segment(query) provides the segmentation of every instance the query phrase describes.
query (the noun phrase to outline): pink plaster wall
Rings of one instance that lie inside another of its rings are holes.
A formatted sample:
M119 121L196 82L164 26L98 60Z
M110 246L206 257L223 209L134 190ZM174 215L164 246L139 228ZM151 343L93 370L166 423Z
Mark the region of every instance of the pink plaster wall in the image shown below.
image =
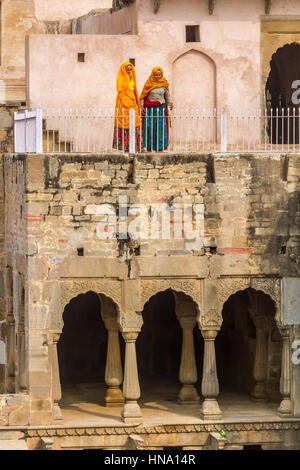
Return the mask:
M238 0L217 0L214 15L209 15L207 2L196 0L163 0L158 15L153 14L153 0L141 0L137 3L138 13L138 35L106 36L96 35L50 36L40 35L30 36L27 49L28 105L33 106L113 106L115 101L115 82L120 63L132 57L136 59L136 67L139 91L142 87L153 66L162 65L171 84L171 91L179 106L186 99L198 106L209 103L215 102L218 108L226 106L236 109L260 108L261 78L260 51L260 20L264 13L264 0L256 0L242 2ZM272 15L300 15L300 4L295 0L277 0L272 8ZM201 42L186 44L185 39L185 24L199 24ZM192 48L199 52L186 57L186 61L180 63L180 55ZM77 63L77 52L86 52L86 63ZM215 65L215 86L211 85L212 69L210 63ZM197 66L193 61L197 55Z

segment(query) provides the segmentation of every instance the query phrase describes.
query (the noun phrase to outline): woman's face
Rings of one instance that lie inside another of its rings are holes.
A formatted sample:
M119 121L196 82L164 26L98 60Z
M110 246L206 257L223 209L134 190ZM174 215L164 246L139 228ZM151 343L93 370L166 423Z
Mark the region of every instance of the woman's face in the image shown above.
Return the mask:
M132 71L132 65L126 65L125 68L127 73L130 74Z
M155 71L153 75L154 76L154 80L156 81L159 81L162 77L162 72L160 70L156 70L158 71Z

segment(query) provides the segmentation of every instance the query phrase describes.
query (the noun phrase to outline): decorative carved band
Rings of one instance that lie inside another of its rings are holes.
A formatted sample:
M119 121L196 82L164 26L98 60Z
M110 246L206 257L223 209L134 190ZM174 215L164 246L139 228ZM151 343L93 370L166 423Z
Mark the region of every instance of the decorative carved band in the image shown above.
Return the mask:
M300 419L296 420L263 422L239 422L229 423L221 422L194 424L185 424L163 425L151 426L147 427L141 426L97 427L70 427L27 429L27 434L29 438L38 437L56 437L79 436L108 435L112 435L149 434L176 434L180 433L219 432L223 430L230 432L255 431L271 431L296 430L300 430Z

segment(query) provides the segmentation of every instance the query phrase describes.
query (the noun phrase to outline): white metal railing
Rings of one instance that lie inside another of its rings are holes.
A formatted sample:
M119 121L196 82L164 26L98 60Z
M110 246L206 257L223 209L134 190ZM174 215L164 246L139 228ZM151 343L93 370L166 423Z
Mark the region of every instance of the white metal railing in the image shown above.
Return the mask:
M163 119L156 115L157 109L148 109L147 116L140 114L138 118L141 138L136 140L136 123L134 110L130 110L129 131L121 125L118 129L121 138L113 144L115 128L115 118L122 123L128 119L124 110L115 116L115 108L88 108L51 108L21 111L15 114L15 152L32 151L48 153L73 152L85 152L98 153L115 151L136 153L144 151L195 152L199 153L224 152L300 152L300 108L248 110L240 112L224 109L219 112L215 109L186 108L182 109L174 108L168 115L168 128L162 124ZM167 141L167 145L162 144Z

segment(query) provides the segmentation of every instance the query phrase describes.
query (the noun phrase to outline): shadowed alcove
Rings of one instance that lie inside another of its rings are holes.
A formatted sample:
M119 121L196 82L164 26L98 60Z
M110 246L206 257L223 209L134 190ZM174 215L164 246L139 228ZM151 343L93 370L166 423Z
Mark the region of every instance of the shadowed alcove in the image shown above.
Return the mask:
M57 346L58 350L58 354L61 386L62 388L62 398L60 405L64 407L81 402L87 402L105 405L105 396L107 389L105 382L105 373L107 356L108 334L102 317L106 313L101 311L102 307L99 295L91 291L84 294L81 294L74 298L66 305L63 315L63 320L64 324L61 336ZM114 303L107 298L104 298L106 308ZM121 339L121 355L124 356L124 346Z
M300 45L295 42L279 48L272 56L270 63L270 70L266 85L266 103L269 115L272 107L273 113L273 120L269 119L268 127L268 131L270 142L287 144L288 143L299 143L299 106L293 98L293 94L296 90L292 86L294 81L299 80L300 74ZM278 112L278 119L274 119L277 115ZM295 111L295 117L292 117ZM299 92L297 97L299 98Z
M223 304L223 323L220 331L216 339L216 352L217 366L220 389L220 394L245 395L257 401L280 401L279 387L281 368L281 359L282 349L281 336L274 320L275 310L273 302L269 296L262 292L249 288L243 291L239 291L233 295Z
M176 306L174 293L169 289L153 296L145 305L142 313L143 317L143 326L136 343L138 367L141 390L141 398L144 403L147 399L178 401L177 400L181 387L179 376L182 350L182 328L175 312ZM203 345L203 340L195 320L195 326L193 331L198 378L198 383L202 375Z

